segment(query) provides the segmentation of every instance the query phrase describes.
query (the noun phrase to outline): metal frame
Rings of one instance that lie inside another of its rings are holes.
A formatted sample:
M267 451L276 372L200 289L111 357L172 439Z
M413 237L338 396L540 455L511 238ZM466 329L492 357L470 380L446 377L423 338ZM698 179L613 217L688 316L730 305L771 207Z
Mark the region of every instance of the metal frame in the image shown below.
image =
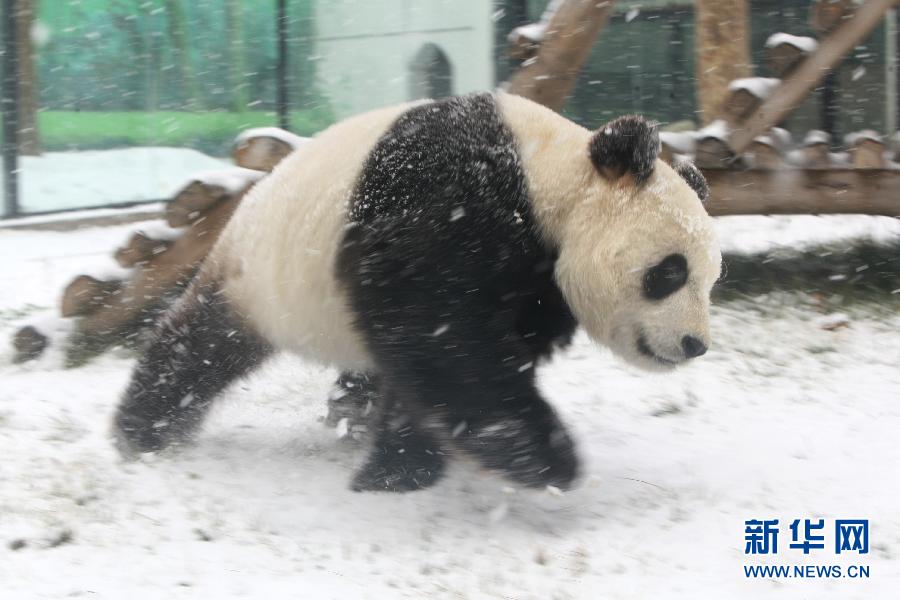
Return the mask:
M16 41L16 24L17 0L2 0L2 40L3 48L2 71L3 75L2 96L0 100L2 107L2 123L3 137L2 150L4 181L3 189L5 213L3 217L17 216L20 212L19 199L19 178L18 159L19 137L19 72L18 49Z

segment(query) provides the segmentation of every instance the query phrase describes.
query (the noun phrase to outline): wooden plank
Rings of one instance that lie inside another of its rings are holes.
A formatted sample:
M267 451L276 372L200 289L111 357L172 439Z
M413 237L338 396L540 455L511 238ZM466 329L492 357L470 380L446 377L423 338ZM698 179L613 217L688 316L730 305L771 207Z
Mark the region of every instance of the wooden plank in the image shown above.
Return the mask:
M581 68L588 56L594 41L612 14L615 2L611 0L565 0L550 20L536 57L529 60L509 79L507 92L525 97L555 110L562 108L575 83Z
M714 216L768 214L864 214L900 217L900 170L869 170L841 168L837 169L802 169L733 171L722 169L707 169L703 172L711 189L707 205L708 212Z
M896 4L898 0L867 0L851 17L845 21L822 42L817 51L813 53L805 60L778 86L761 106L743 123L743 127L734 131L728 142L736 154L742 153L755 138L777 124L802 102L804 98L809 92L854 46L868 35L883 17L886 12Z

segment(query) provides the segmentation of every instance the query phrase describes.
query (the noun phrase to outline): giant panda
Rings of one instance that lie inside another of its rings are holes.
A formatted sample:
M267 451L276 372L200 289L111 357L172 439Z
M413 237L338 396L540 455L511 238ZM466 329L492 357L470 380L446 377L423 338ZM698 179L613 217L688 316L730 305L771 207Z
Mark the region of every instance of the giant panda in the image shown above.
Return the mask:
M189 287L158 324L152 341L136 367L113 422L118 443L125 454L157 451L188 439L220 392L235 379L247 375L275 350L289 350L307 359L365 376L377 396L370 454L353 478L352 489L404 491L428 487L440 478L449 454L461 452L523 486L570 488L579 471L573 440L536 386L534 365L570 340L576 326L626 360L646 369L667 370L703 354L709 345L709 297L722 260L704 203L708 191L702 175L689 162L671 166L658 159L659 141L656 126L638 116L621 117L592 132L529 100L503 93L483 93L384 108L335 124L282 162L242 202Z

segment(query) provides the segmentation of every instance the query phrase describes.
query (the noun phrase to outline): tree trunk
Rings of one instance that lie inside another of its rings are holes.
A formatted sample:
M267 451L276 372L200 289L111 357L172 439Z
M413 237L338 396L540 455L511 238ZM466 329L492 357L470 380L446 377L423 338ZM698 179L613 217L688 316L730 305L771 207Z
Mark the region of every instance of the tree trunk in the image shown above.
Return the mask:
M728 86L733 79L752 76L749 46L749 17L747 0L697 0L694 4L696 28L696 64L697 94L702 122L706 124L720 117L720 112L728 94Z
M165 5L175 66L177 72L186 95L184 108L193 109L202 109L202 101L190 57L185 10L181 0L165 0Z
M31 31L37 7L37 0L17 0L15 16L16 20L16 42L18 49L19 79L19 153L23 155L38 156L41 152L37 122L38 102L38 88Z
M226 28L228 43L228 51L229 81L231 92L230 104L232 112L242 112L247 109L248 97L248 89L245 80L246 69L244 39L242 25L243 21L241 13L241 0L226 0L225 10L226 16Z

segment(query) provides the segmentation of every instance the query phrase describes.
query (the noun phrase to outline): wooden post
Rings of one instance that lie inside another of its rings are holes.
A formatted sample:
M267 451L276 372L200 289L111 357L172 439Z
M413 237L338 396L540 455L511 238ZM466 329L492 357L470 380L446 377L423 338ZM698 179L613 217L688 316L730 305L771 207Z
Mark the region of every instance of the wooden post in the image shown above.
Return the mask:
M39 104L37 76L31 30L35 20L36 0L18 0L15 16L16 22L16 43L18 47L19 95L19 149L20 155L36 156L41 153L37 120Z
M724 105L729 92L728 87L732 80L752 76L749 47L748 18L748 0L696 0L694 5L696 28L696 73L700 113L703 124L707 124L720 117L720 110Z
M611 0L565 0L550 20L537 55L527 61L509 80L507 91L530 99L554 110L561 109L574 85L580 70L588 56L595 39L610 17L615 3Z
M772 93L757 111L746 120L744 127L735 131L729 141L734 152L739 154L749 146L753 139L781 121L787 114L795 108L828 71L832 69L854 45L864 38L880 21L888 9L895 5L896 0L867 0L850 18L842 22L821 44L818 50L812 54L795 69Z

